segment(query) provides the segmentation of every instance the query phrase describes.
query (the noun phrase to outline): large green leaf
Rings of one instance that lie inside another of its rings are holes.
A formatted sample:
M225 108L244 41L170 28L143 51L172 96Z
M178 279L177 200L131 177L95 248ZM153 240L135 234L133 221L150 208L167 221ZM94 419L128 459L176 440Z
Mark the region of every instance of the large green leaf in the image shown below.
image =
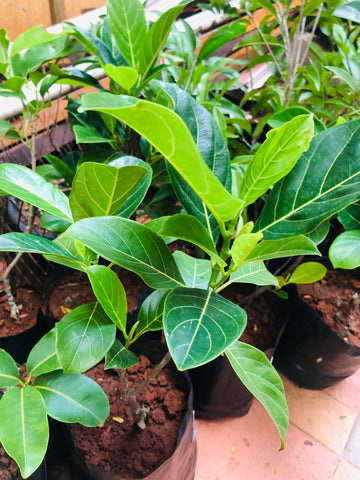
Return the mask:
M11 356L4 350L0 348L0 388L4 388L14 386L19 383L19 374L17 366L15 362Z
M280 286L277 278L268 271L263 261L257 260L248 261L242 265L239 269L230 276L231 283L247 283L256 285L260 286L265 285L271 285Z
M41 338L33 348L30 353L28 357L26 366L30 376L38 376L52 371L60 368L60 364L57 356L56 349L56 333L55 328Z
M283 449L284 441L289 425L289 416L284 389L281 379L276 371L269 361L264 353L252 346L241 342L234 342L226 351L226 355L239 378L249 390L265 408L269 414L278 430L281 438L281 446Z
M207 290L210 282L212 272L211 263L209 260L195 258L183 252L178 250L173 253L173 256L177 264L181 274L185 282L187 287L203 289Z
M53 41L58 38L64 35L63 33L57 34L51 34L46 31L42 26L38 25L27 30L18 36L14 41L11 48L11 56L14 57L18 53L24 50L27 50L39 45Z
M70 197L70 205L75 222L83 218L100 216L115 215L131 194L136 188L138 184L148 172L147 168L137 165L130 165L119 168L112 166L91 162L85 162L80 167L77 172L73 181Z
M301 255L320 255L320 253L311 239L302 235L298 235L298 236L276 240L262 240L251 252L247 258L247 261L252 260L266 260Z
M339 220L346 230L360 230L360 203L356 203L350 205L343 210L339 214Z
M356 1L351 1L343 5L341 5L334 10L333 15L342 18L359 23L360 23L360 1L354 0Z
M145 299L141 306L137 319L138 323L135 334L135 339L139 338L140 336L149 331L155 331L162 330L163 326L163 317L164 305L165 299L168 293L168 290L155 290Z
M118 217L99 217L80 220L72 225L64 235L78 240L106 259L138 274L150 286L154 288L173 288L184 284L175 262L168 248L163 240L145 226L130 220Z
M341 234L335 239L331 246L329 250L329 257L332 264L334 268L352 269L360 266L360 230L356 230L352 231L348 231Z
M303 152L307 150L313 135L314 127L313 120L311 115L302 115L296 117L289 122L280 127L269 132L265 141L257 151L247 168L240 189L239 196L243 201L245 206L252 204L272 186L289 173Z
M7 164L5 163L0 165L0 191L9 195L19 198L24 201L34 205L39 208L70 222L73 222L68 198L61 190L54 185L46 181L40 176L27 167L15 164Z
M164 312L164 331L169 350L178 369L183 370L196 367L205 364L218 356L232 343L239 338L246 326L246 313L238 306L210 290L206 290L187 288L176 288L166 298Z
M96 382L86 376L79 374L66 375L61 371L57 371L37 377L34 383L35 388L39 391L45 402L47 411L50 416L60 421L68 423L73 423L78 422L88 427L94 427L103 424L109 413L109 402L104 392Z
M138 358L131 351L124 347L118 339L116 339L113 345L106 355L105 360L105 370L110 369L121 369L128 368L134 365L138 362Z
M127 307L127 303L125 290L120 280L114 271L102 265L95 265L88 267L87 272L89 278L94 292L103 309L109 317L122 332L126 332Z
M56 324L56 329L57 335L56 344L57 354L61 365L65 373L80 373L85 371L92 367L102 360L106 353L112 345L115 339L116 327L108 317L98 303L91 303L76 308L65 315L61 321Z
M127 124L150 142L171 164L196 193L219 221L225 222L234 218L238 213L241 205L240 201L231 195L225 188L203 160L186 125L176 113L161 105L155 104L145 100L139 100L132 97L115 95L104 92L86 94L82 98L82 105L78 110L82 112L90 110L99 111L111 115ZM205 140L210 144L208 135Z
M27 386L23 388L12 388L6 391L0 402L0 442L9 455L14 458L20 469L21 474L23 478L30 476L38 467L44 458L47 448L49 432L46 409L42 398L39 392L32 386Z
M318 225L360 198L360 120L356 120L330 128L314 137L307 152L303 154L291 172L275 186L267 199L263 210L255 226L257 230L263 231L265 238L280 238L295 235L309 233L316 229Z
M86 271L86 268L92 264L95 263L90 251L85 246L73 239L68 237L63 236L59 236L52 242L56 245L60 246L64 251L67 256L57 256L49 254L44 255L47 260L52 261L79 271Z
M219 29L205 40L199 52L198 57L198 61L202 60L213 53L221 47L245 32L246 28L243 20L239 20L232 23L219 28Z
M112 33L122 55L125 59L135 69L138 65L147 29L144 8L140 0L133 0L130 2L127 0L108 0L107 7L108 20L111 28Z

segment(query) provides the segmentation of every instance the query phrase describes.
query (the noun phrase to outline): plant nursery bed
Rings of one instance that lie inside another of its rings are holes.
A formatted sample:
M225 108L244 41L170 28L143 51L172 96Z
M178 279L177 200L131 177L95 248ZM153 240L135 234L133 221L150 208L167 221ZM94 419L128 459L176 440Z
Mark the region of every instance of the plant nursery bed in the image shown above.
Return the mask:
M85 458L86 462L127 479L141 478L150 474L164 462L175 451L180 427L186 407L188 391L188 386L183 376L171 367L165 367L144 391L137 396L139 404L149 412L146 424L146 428L142 429L137 425L128 405L124 403L122 386L118 376L114 371L104 372L104 368L101 363L86 374L98 383L108 396L110 403L110 415L103 426L92 428L87 428L75 423L71 428L74 443L78 451ZM140 355L138 364L126 370L129 387L133 388L149 375L154 366L147 357Z

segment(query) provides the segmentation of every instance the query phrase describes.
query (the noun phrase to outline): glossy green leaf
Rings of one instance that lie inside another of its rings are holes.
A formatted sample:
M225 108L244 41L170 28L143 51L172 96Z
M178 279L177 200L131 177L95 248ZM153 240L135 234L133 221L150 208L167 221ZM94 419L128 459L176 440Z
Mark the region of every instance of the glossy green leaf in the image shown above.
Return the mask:
M18 53L24 50L30 49L38 45L46 43L51 42L60 37L63 36L63 33L57 34L51 34L46 31L42 26L38 25L27 30L18 36L14 41L11 48L11 56L14 57Z
M360 23L360 1L354 0L356 1L351 1L339 6L334 10L333 15L342 18L358 23Z
M237 37L241 35L246 31L246 27L243 20L239 20L232 23L219 28L211 35L205 40L199 52L198 57L198 61L200 61L212 54L221 47Z
M118 217L99 217L80 220L72 225L64 235L78 240L106 259L136 273L150 286L154 288L171 288L184 285L181 276L168 248L161 238L152 232L145 226L134 221Z
M259 241L262 239L262 235L261 231L256 233L247 233L241 234L236 237L234 241L231 249L231 253L232 259L234 263L234 271L241 266Z
M12 388L6 391L0 402L0 442L10 457L14 458L20 469L21 474L23 478L30 476L38 467L44 458L47 448L49 433L48 423L46 409L42 398L39 392L32 386L27 386L23 388Z
M75 136L77 143L91 144L94 143L96 144L101 143L110 143L114 142L114 138L103 136L94 128L88 125L84 126L85 125L75 125L73 128L73 132Z
M70 168L63 160L59 158L54 155L48 154L50 155L45 155L44 157L59 173L68 185L71 185L74 177L74 173L73 172Z
M236 199L228 192L202 159L189 131L184 123L178 115L165 107L147 101L125 96L117 96L106 92L86 94L82 98L82 105L78 111L96 110L111 115L127 124L155 146L158 151L168 160L219 220L225 222L234 218L238 213L241 205L240 201Z
M63 251L63 256L57 256L50 254L43 254L47 260L52 261L79 271L86 271L86 268L93 263L93 257L88 255L88 249L83 245L73 239L61 235L55 239L52 243L59 246Z
M330 230L331 224L330 226L330 221L326 221L319 225L314 231L309 234L308 235L309 238L317 245L321 244L326 238Z
M241 41L237 44L236 48L251 47L255 45L265 45L265 41L268 45L275 47L282 47L282 45L280 41L274 36L270 34L263 34L263 36L259 35L261 34L255 33L257 34L252 34L248 35Z
M2 28L0 30L0 66L3 66L3 70L0 71L0 73L4 74L6 70L6 67L9 63L9 52L10 40L7 33L6 29Z
M279 432L281 439L281 448L283 448L285 438L289 425L289 416L284 389L281 379L276 371L269 361L264 353L252 346L241 342L234 342L226 351L226 355L239 378L260 403L265 407Z
M231 283L247 283L256 285L260 286L267 285L272 285L279 286L279 283L276 277L269 272L265 266L264 262L259 260L254 260L252 261L248 261L241 266L237 271L231 274L230 279Z
M207 290L209 285L210 280L212 271L211 266L211 262L208 260L195 258L181 251L178 250L173 253L173 256L178 266L180 272L185 282L187 287L203 289Z
M118 168L112 166L91 162L85 162L79 168L73 181L70 197L70 205L75 222L83 218L100 216L115 215L134 190L138 184L148 172L146 168L136 165L131 165Z
M352 231L348 231L341 234L336 238L330 247L329 252L329 257L332 264L334 268L352 269L360 266L360 230L356 230Z
M164 329L166 341L174 362L179 370L183 370L196 367L205 364L218 356L232 343L239 338L245 328L246 322L246 313L238 306L210 290L206 290L186 288L176 288L166 298L164 312Z
M156 218L147 224L145 225L161 237L167 237L180 239L191 243L198 246L220 265L225 266L225 262L220 258L217 252L213 241L208 231L197 218L191 215L179 214L173 214L175 215Z
M252 204L272 186L289 173L303 152L308 149L314 130L313 120L311 115L302 115L296 117L289 122L280 127L269 132L265 141L257 151L247 168L240 189L239 196L243 201L245 206Z
M294 118L301 115L310 115L311 111L303 107L290 107L286 109L278 112L271 116L267 123L273 128L277 128L290 121ZM319 133L325 129L324 125L317 117L313 116L314 124L314 132Z
M125 290L120 280L114 271L102 265L94 265L87 268L87 273L95 294L102 307L108 316L122 332L126 332L127 303Z
M265 238L280 238L295 235L309 233L316 229L318 225L360 198L360 157L359 153L360 145L360 120L356 120L332 127L314 137L307 152L300 158L291 172L275 186L267 199L263 210L255 226L257 230L263 231Z
M147 29L144 8L140 0L133 0L129 2L126 0L108 0L107 6L108 21L117 45L122 55L129 64L135 68L137 67L143 46L144 39Z
M122 369L131 367L138 363L138 359L135 354L134 354L129 350L124 347L118 339L116 339L113 345L106 355L105 360L105 370L110 369Z
M15 362L11 356L4 350L0 348L0 388L4 388L14 386L19 383L19 374L17 366Z
M115 339L116 327L107 316L101 306L97 303L91 303L76 308L65 315L61 321L56 324L57 339L56 340L56 346L58 358L65 373L80 373L85 371L92 367L102 360L106 353L112 345Z
M344 68L330 66L326 66L325 68L331 71L337 77L341 79L351 90L359 95L360 95L360 92L359 79L352 75Z
M135 157L131 156L123 156L109 162L109 165L114 166L118 168L133 165L138 165L146 169L148 171L137 184L134 190L130 193L118 212L116 214L125 218L129 218L136 210L144 198L151 184L153 171L150 165L143 161Z
M30 376L38 376L52 371L60 368L60 364L57 357L56 348L56 335L55 328L41 338L36 344L31 351L28 357L26 366Z
M251 252L247 259L248 260L270 260L273 258L277 258L292 257L298 255L321 255L315 244L309 238L302 235L295 236L297 237L282 238L278 240L262 240Z
M343 210L339 214L339 220L346 230L360 230L360 203L356 203L350 205Z
M88 427L94 427L103 424L109 414L109 402L104 392L96 382L86 376L79 374L66 375L61 371L57 371L37 377L34 383L34 387L39 391L44 400L48 414L57 420L67 423L73 423L77 422Z
M135 337L136 339L145 333L149 331L157 331L163 329L163 317L164 305L165 299L168 293L168 290L155 290L146 298L142 304L139 312L137 321L139 322L136 329Z
M71 223L59 218L59 217L53 215L46 212L43 212L41 216L40 226L41 228L49 230L50 232L57 233L59 234L64 232L71 224Z
M37 207L72 223L72 217L70 209L68 197L58 188L54 185L46 181L40 176L27 167L15 164L7 164L5 163L0 165L0 190L9 195L16 197Z
M13 129L14 127L11 123L3 119L0 119L0 135L2 135L6 133L9 129Z
M108 76L122 87L128 92L130 91L137 81L138 77L138 72L134 68L123 66L119 66L117 67L110 64L105 66L105 72Z
M315 282L320 280L326 275L327 269L321 264L317 262L305 262L298 266L292 273L286 283L302 284L306 284Z

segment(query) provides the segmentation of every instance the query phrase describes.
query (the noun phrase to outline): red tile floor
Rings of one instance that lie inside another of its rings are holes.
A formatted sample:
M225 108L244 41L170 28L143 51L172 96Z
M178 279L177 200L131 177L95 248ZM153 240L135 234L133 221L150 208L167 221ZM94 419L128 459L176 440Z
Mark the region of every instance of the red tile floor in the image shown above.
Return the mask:
M283 378L290 415L290 426L285 445L285 450L279 451L280 441L276 430L264 409L258 402L254 401L249 413L245 417L211 422L196 419L196 427L198 450L198 459L195 480L360 480L360 369L356 374L336 385L321 391L316 391L299 388L285 378Z

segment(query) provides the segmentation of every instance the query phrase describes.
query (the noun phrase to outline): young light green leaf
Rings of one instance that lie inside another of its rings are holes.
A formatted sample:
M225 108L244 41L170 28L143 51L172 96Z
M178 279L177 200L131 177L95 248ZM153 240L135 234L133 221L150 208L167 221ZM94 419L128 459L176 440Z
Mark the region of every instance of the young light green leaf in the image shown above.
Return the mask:
M231 283L247 283L256 285L260 286L267 285L272 285L279 286L278 279L267 270L263 261L257 260L248 261L241 266L237 271L231 274L230 279Z
M6 391L0 402L0 442L10 457L14 458L20 469L22 477L26 478L32 474L38 467L44 458L47 448L49 433L47 414L43 400L39 392L32 386L27 386L23 388L11 388Z
M360 230L356 230L352 231L348 231L341 234L336 238L330 247L329 252L329 257L332 264L334 268L352 269L360 266Z
M346 230L360 230L360 203L355 203L350 205L343 210L339 214L339 220Z
M140 336L149 331L157 331L163 329L163 315L164 305L165 299L168 293L168 290L155 290L145 299L141 306L137 319L138 323L135 334L135 339L139 338Z
M5 134L8 130L12 129L15 127L11 123L3 119L0 119L0 135L1 135Z
M115 215L130 195L136 188L138 184L148 172L147 168L137 165L131 165L118 168L112 166L91 162L85 162L79 168L73 181L70 197L70 205L75 222L83 218L100 216Z
M238 306L210 290L206 290L186 288L177 288L169 293L165 300L164 315L164 329L166 340L169 350L178 369L183 370L200 366L219 356L229 345L239 338L245 328L246 322L246 313Z
M105 370L110 369L122 369L131 367L138 363L138 358L131 351L124 347L118 339L116 339L112 347L107 353L105 357Z
M360 142L360 120L354 120L328 129L314 137L307 152L302 155L291 172L276 185L266 200L264 208L254 228L263 231L265 238L274 239L312 232L319 225L350 204L359 200L360 194L360 157L358 153Z
M53 329L42 337L33 348L30 353L28 357L26 366L30 376L38 376L55 370L61 367L57 356L56 349L56 334L55 329Z
M289 122L276 129L270 131L264 143L260 146L246 170L240 189L239 196L243 201L245 206L250 205L262 195L273 185L290 172L303 152L308 149L314 130L314 126L312 115L301 115L294 118Z
M210 282L212 270L210 261L205 259L201 259L195 258L181 251L178 250L173 253L173 256L178 266L180 272L185 282L187 287L192 288L196 288L203 289L207 290Z
M40 176L27 167L15 164L7 164L5 163L0 165L0 190L8 195L11 195L20 199L70 222L73 222L68 198L61 190L54 185L46 181Z
M80 373L85 371L92 367L102 360L106 353L110 348L115 340L116 328L115 324L108 318L101 306L97 303L91 303L76 308L65 315L61 321L56 324L57 339L56 340L56 348L59 361L65 373Z
M120 280L114 271L102 265L94 265L87 268L87 273L94 292L103 309L109 317L121 331L126 333L127 303L125 290Z
M48 414L57 420L67 423L73 423L77 422L88 427L94 427L103 424L109 414L109 402L105 394L98 384L90 378L80 374L67 375L60 371L55 371L35 378L34 386L40 393L44 400Z
M231 253L232 259L234 263L234 270L238 269L245 261L255 247L257 243L261 240L263 235L260 231L256 233L249 233L241 234L236 237L234 241L231 249Z
M57 34L51 34L46 31L40 24L27 30L18 36L14 41L11 48L11 57L13 57L18 53L24 50L27 50L36 46L46 43L51 42L60 37L64 35L63 33Z
M277 240L262 240L251 252L247 258L247 260L266 260L301 255L321 255L314 243L308 237L301 235Z
M130 91L137 81L138 77L138 72L134 68L123 66L119 66L117 67L110 64L105 66L105 72L107 75L109 77L123 88L124 88L126 92L130 92Z
M136 273L150 286L154 288L173 288L184 284L175 262L168 248L163 240L145 226L134 221L118 217L99 217L80 220L71 226L64 235L78 240L107 260Z
M159 217L146 224L147 228L149 228L161 237L166 237L175 238L187 241L199 247L221 266L225 266L226 264L219 256L216 250L213 240L208 231L197 218L191 215L179 214L175 214L171 216Z
M264 353L252 346L241 342L235 342L227 348L226 355L239 378L260 403L263 405L269 414L278 430L281 438L281 448L284 448L284 442L289 424L289 416L284 389L281 379L276 371L269 361Z
M327 269L321 264L317 262L305 262L298 266L292 273L286 283L301 284L306 284L315 282L320 280L326 275Z
M196 193L218 220L220 222L227 222L237 216L241 206L241 202L229 193L203 160L188 129L182 120L176 113L165 107L147 101L125 96L119 96L104 92L86 94L82 98L82 105L78 111L82 112L92 110L103 112L113 116L130 126L152 144L171 164Z
M114 138L103 136L94 128L88 125L74 125L73 130L77 143L83 143L87 144L94 143L96 144L101 143L114 143Z
M117 45L122 55L131 67L137 68L143 45L144 39L147 29L144 8L140 0L133 0L129 2L126 0L108 0L107 7L108 20Z
M19 383L19 374L17 366L15 362L11 356L4 350L0 348L0 388L5 388L15 386Z

